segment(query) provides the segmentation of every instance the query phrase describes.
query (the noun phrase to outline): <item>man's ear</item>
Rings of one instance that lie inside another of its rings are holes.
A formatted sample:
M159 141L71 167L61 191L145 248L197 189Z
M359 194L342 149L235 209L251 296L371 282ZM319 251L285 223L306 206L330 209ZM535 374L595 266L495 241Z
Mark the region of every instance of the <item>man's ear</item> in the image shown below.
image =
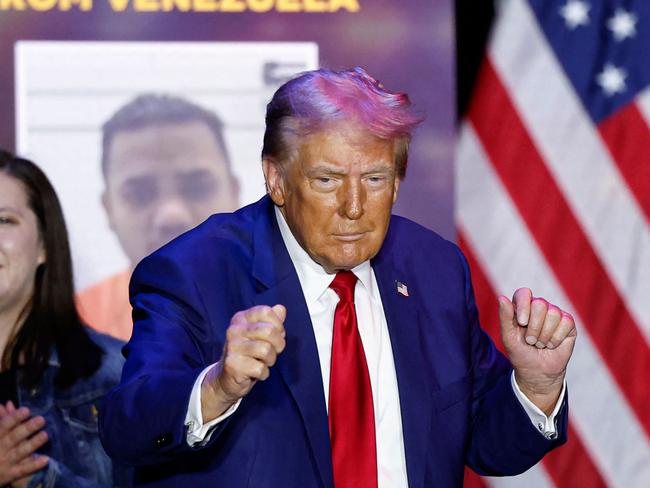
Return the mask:
M101 195L101 202L105 212L109 226L109 228L115 232L115 228L113 224L112 208L110 202L108 191L105 187Z
M282 207L285 202L285 195L283 173L282 167L278 161L273 158L265 157L262 161L264 175L266 184L267 192L273 201L278 207Z
M400 178L396 176L394 181L393 196L393 200L392 198L393 204L396 202L398 195L401 180Z

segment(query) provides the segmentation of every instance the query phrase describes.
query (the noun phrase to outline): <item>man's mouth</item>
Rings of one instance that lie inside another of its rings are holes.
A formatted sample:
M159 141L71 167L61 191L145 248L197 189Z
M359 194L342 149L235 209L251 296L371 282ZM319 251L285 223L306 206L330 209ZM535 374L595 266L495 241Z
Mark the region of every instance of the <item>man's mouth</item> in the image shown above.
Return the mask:
M356 233L344 233L334 234L333 237L337 240L347 242L352 242L357 241L361 239L365 236L366 232L358 232Z

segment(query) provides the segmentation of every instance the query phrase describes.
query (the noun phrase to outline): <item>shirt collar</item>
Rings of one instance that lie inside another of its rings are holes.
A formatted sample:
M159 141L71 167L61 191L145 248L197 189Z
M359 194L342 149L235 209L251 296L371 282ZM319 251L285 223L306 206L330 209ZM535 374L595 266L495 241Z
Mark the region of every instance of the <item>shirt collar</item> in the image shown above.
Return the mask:
M329 274L317 263L313 260L297 241L290 229L283 215L277 206L274 206L275 215L282 238L298 275L306 301L309 304L318 301L334 279L335 274ZM377 292L372 275L372 268L368 259L351 270L357 277L362 286L367 290L371 298L375 301Z

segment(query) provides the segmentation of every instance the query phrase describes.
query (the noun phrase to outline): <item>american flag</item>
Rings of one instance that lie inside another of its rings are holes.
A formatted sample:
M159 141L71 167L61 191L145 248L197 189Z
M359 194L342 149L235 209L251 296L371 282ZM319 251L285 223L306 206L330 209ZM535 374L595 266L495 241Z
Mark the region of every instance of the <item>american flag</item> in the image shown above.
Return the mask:
M410 296L409 295L407 286L403 283L399 281L396 281L397 292L402 295L406 297Z
M533 291L575 314L580 333L568 371L570 410L570 441L520 477L499 479L468 476L467 486L586 487L650 488L650 0L506 0L502 3L459 142L457 157L457 221L459 241L470 262L482 323L499 344L496 296L501 293L509 295L520 286L530 286Z

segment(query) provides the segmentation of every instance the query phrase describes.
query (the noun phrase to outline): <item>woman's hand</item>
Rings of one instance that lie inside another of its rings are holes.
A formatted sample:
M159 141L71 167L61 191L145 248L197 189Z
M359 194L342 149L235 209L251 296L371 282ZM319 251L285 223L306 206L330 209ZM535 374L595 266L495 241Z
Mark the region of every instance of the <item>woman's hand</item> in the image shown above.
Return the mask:
M31 417L29 409L23 407L16 409L11 401L4 405L0 404L0 486L17 483L17 486L24 485L31 475L46 466L48 462L48 457L34 454L38 449L48 441L48 434L42 430L45 425L45 420L42 416Z

